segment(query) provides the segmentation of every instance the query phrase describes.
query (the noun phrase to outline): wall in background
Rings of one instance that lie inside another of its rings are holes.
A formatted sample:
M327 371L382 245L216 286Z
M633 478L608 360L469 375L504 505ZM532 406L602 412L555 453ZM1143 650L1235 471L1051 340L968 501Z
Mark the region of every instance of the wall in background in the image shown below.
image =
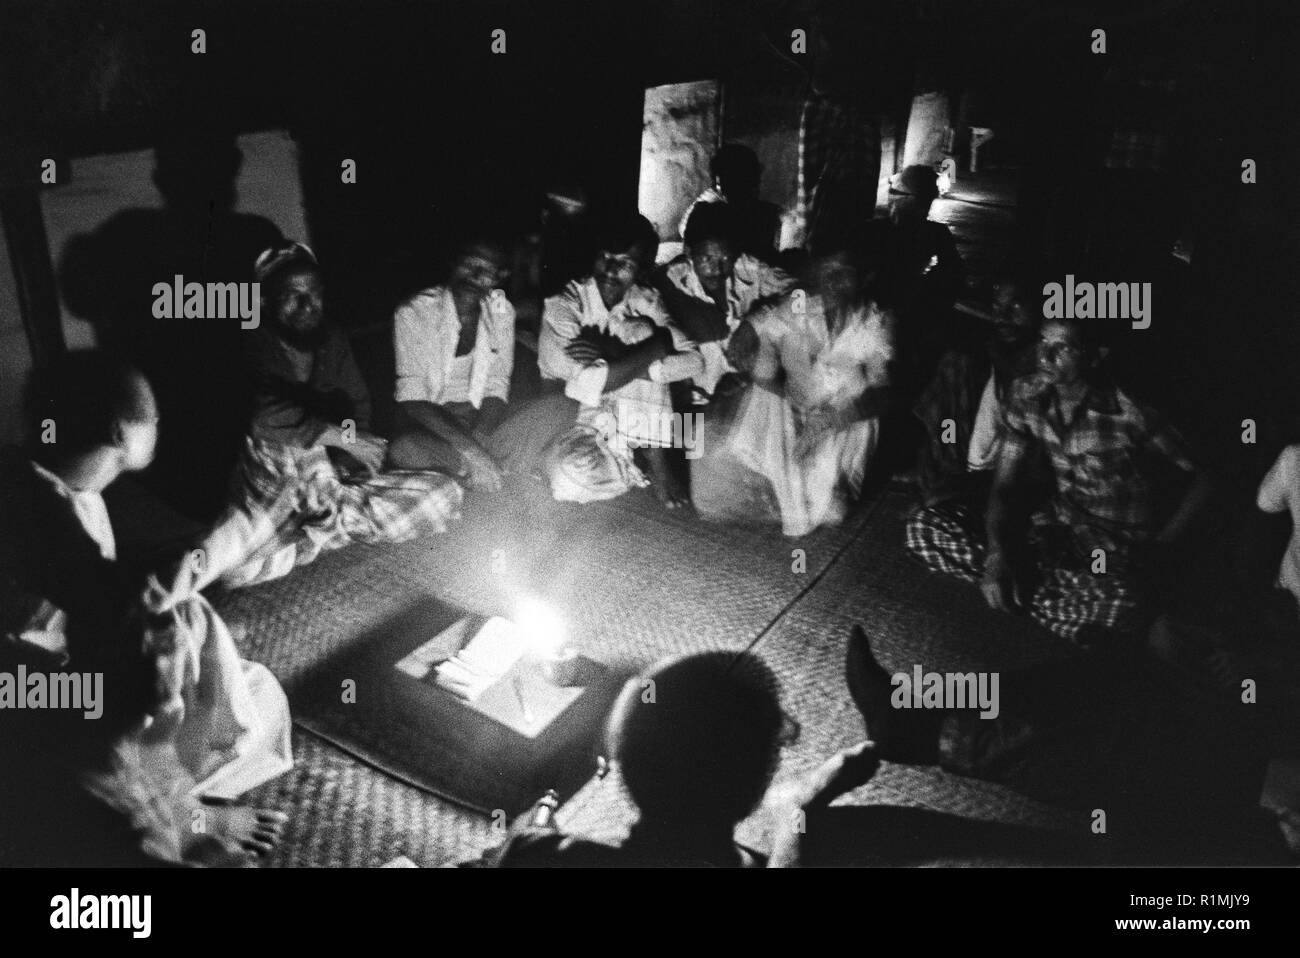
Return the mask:
M75 235L92 230L118 212L131 208L159 209L162 200L152 182L153 152L147 150L74 159L69 184L45 190L41 197L53 262L57 265L68 241ZM259 214L271 220L288 237L307 237L295 144L284 131L272 131L244 135L237 139L244 158L237 182L239 212ZM0 443L20 440L20 394L31 365L31 356L20 315L8 250L0 233ZM61 301L64 331L70 348L94 347L95 335L89 324L73 316Z
M154 156L152 149L119 154L74 159L71 183L42 193L42 204L53 262L58 265L69 240L80 233L90 232L119 212L132 208L161 209L162 199L153 183ZM304 238L307 234L298 169L297 147L283 130L247 134L236 139L244 159L236 182L237 196L236 212L261 215L271 220L287 237ZM94 346L94 334L89 325L71 314L61 296L64 330L70 348Z
M14 276L10 264L9 253L3 231L0 231L0 444L8 444L20 440L19 406L21 391L31 363L30 350L20 314Z
M719 143L720 84L714 79L652 87L645 91L638 200L639 209L655 226L661 240L680 240L680 220L697 196L712 185L710 160Z

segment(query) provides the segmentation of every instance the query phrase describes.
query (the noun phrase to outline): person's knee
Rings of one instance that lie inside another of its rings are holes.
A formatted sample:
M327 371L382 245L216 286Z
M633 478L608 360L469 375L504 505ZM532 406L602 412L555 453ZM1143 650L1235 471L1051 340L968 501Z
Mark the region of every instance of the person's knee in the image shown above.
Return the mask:
M431 469L439 462L435 447L438 442L432 435L414 431L408 431L397 436L390 443L388 449L388 463L391 467L401 469Z

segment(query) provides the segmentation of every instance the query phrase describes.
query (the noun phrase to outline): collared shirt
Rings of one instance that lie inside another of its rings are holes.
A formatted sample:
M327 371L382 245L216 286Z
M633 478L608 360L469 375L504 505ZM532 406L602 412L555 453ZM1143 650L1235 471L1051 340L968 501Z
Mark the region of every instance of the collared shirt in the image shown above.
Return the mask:
M1004 412L1004 451L1024 452L1035 446L1043 448L1051 460L1055 484L1054 510L1056 521L1073 529L1082 549L1120 549L1153 533L1155 503L1150 465L1161 460L1189 473L1195 469L1175 431L1155 411L1139 406L1115 385L1091 385L1068 423L1064 421L1057 390L1039 375L1032 375L1016 381Z
M394 318L394 340L397 376L395 396L396 402L425 401L437 404L467 403L479 409L484 398L508 399L514 355L515 310L499 289L482 299L479 326L474 347L467 356L457 357L455 352L461 329L453 295L449 288L440 286L423 290L397 308Z
M997 395L995 374L990 374L982 392L972 428L968 447L967 468L971 471L983 471L995 468L1002 448L1003 434L1001 408Z
M117 559L116 542L107 507L102 494L98 491L73 489L58 476L33 461L30 466L40 478L51 486L57 494L69 502L70 507L84 530L97 545L103 558L110 561Z
M565 350L587 326L630 345L642 342L653 335L655 326L667 328L671 336L676 353L652 364L648 372L649 382L663 384L692 377L702 371L704 363L695 344L672 324L658 292L636 284L612 310L605 306L595 279L587 277L569 282L561 293L545 301L538 347L540 372L544 378L564 381L566 394L587 408L602 404L609 365L603 358L587 365L572 359ZM637 380L614 392L619 393L642 380Z
M45 483L61 498L66 501L79 524L96 546L103 559L111 562L117 559L116 541L105 500L100 492L88 490L77 490L70 487L58 476L36 463L30 462L31 468L40 480ZM56 654L64 654L67 649L66 633L67 613L45 600L21 632L21 638Z
M725 350L731 337L742 321L760 302L783 295L795 286L796 280L783 270L769 265L749 254L741 253L735 260L725 288L727 308L726 317L727 335L719 340L700 344L700 351L705 361L705 370L696 380L696 385L711 394L724 374L735 371L726 356ZM684 256L667 265L665 276L680 291L693 298L710 304L714 302L702 285L689 258Z
M1279 587L1288 589L1300 603L1300 444L1285 447L1261 484L1257 494L1257 505L1261 510L1272 513L1289 511L1292 517L1293 527L1292 536L1281 563L1276 582Z

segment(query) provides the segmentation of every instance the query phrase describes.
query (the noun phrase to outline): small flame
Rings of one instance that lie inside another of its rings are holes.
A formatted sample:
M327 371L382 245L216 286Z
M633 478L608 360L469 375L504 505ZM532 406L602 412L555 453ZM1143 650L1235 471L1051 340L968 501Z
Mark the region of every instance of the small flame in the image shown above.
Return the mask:
M555 657L560 653L565 643L566 629L563 619L552 607L534 597L524 597L519 600L514 618L515 624L532 649L539 655Z

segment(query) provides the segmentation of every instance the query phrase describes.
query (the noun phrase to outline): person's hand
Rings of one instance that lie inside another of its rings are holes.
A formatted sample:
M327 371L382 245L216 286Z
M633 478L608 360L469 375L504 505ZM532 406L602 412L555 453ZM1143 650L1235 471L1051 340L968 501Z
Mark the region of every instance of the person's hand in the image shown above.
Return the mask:
M815 422L805 424L800 430L796 439L793 450L794 456L799 459L806 459L811 455L827 431L825 427Z
M801 803L804 807L826 805L836 798L869 782L874 776L880 764L877 746L870 740L865 740L857 745L841 750L815 770L805 783L806 792Z
M163 567L157 574L148 576L144 596L145 606L151 612L157 614L168 612L181 602L193 597L216 577L208 575L206 550L201 549L187 550Z
M750 322L742 322L731 336L724 350L724 354L732 367L741 372L747 372L752 370L758 355L760 344L759 336Z
M980 587L985 599L992 609L1007 612L1021 612L1028 606L1031 594L1025 569L997 549L987 553Z
M571 342L565 347L566 354L573 360L585 366L591 365L602 358L599 349L592 343L579 339Z
M844 408L832 405L825 405L814 408L809 417L821 431L836 431L846 428L852 424L851 411Z
M818 406L806 413L795 444L794 452L797 458L805 458L812 453L824 437L841 426L842 416L837 410L828 406Z
M473 449L464 453L468 474L466 481L470 488L481 491L490 492L497 492L502 487L502 473L496 462L486 453L478 449Z
M640 315L633 315L625 318L621 324L625 338L632 342L641 342L651 337L661 327L651 319Z
M836 798L870 781L878 769L880 762L875 743L868 740L840 751L812 771L773 787L764 801L774 824L768 868L797 867L801 864L802 841L809 811L823 808Z

